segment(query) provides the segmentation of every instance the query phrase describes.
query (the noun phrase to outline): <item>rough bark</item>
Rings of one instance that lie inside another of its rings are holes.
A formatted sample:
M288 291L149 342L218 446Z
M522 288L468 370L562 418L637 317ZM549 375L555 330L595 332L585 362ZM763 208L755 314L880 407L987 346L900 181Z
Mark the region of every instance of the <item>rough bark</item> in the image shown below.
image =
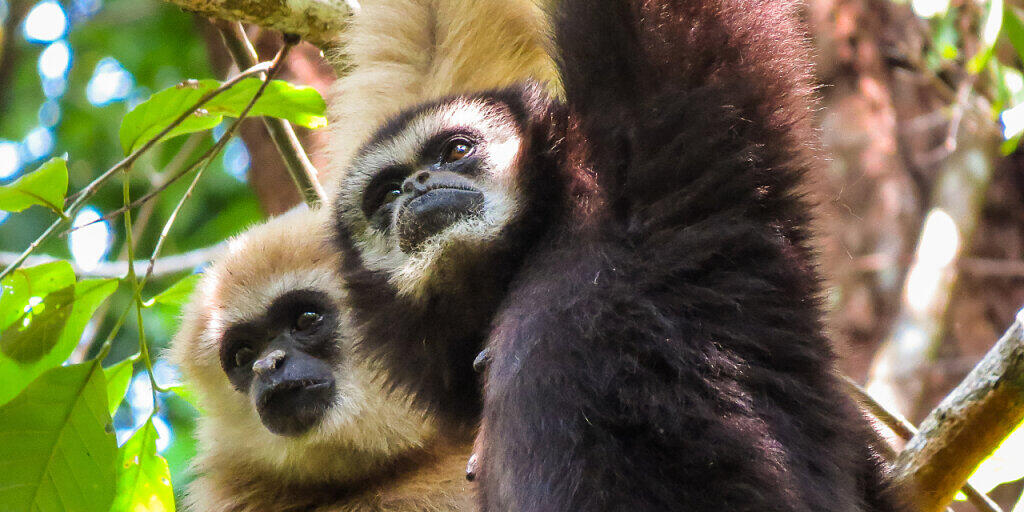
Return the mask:
M250 23L282 32L295 34L323 49L333 48L337 36L343 29L354 6L359 6L355 0L166 0L185 9L208 17Z
M923 422L918 433L909 442L897 461L896 471L900 478L911 483L917 490L917 503L921 512L938 512L951 502L956 492L979 465L1024 419L1024 310L1021 310L1012 326L967 377Z

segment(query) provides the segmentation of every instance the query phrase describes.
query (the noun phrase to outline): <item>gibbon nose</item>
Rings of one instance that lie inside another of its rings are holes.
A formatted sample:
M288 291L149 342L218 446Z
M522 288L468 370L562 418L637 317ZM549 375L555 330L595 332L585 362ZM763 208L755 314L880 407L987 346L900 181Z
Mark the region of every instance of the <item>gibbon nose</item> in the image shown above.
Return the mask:
M284 360L286 356L286 352L280 349L276 349L254 363L252 368L254 373L258 376L262 377L274 371Z
M428 170L421 170L408 177L403 183L402 188L402 192L407 194L414 193L417 197L428 191L431 184L432 173Z

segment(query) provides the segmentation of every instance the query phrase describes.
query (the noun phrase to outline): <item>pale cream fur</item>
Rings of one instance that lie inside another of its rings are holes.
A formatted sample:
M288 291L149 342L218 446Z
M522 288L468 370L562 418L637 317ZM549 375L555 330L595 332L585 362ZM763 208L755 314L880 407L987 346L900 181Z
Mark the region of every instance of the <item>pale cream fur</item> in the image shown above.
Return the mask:
M333 128L331 149L332 165L326 181L329 197L333 197L339 180L357 151L386 120L409 107L450 95L503 87L529 79L548 84L554 93L558 89L555 68L546 50L546 19L540 7L550 0L364 0L343 37L344 55L340 58L352 71L333 85L330 117Z
M290 487L355 485L357 492L323 510L374 510L404 485L423 485L423 480L434 482L434 504L461 502L467 493L459 462L446 459L441 467L431 466L443 458L438 453L460 451L468 457L470 443L448 433L440 434L438 426L402 393L385 391L381 368L357 354L347 333L343 288L337 277L338 257L329 241L326 212L301 208L267 222L230 241L227 250L208 268L184 313L183 325L171 346L171 356L194 387L204 414L199 420L200 455L195 464L201 476L191 489L193 511L235 510L239 505L257 507L289 493ZM295 289L317 290L329 295L343 312L337 338L343 361L335 371L337 399L322 423L298 439L274 435L264 428L247 395L234 389L220 366L219 351L221 335L228 326L260 317L278 296ZM425 461L403 463L403 471L393 473L394 462L410 458ZM403 508L379 508L383 510L420 510ZM436 510L465 510L441 507Z

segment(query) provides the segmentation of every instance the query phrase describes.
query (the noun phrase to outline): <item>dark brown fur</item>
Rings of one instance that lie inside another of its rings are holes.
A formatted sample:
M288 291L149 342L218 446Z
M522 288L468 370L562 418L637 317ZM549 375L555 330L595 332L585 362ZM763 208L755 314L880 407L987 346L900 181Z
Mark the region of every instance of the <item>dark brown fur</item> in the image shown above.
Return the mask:
M386 330L392 339L366 330L365 343L394 368L400 382L441 410L473 411L464 389L422 384L430 373L461 375L460 386L472 382L471 357L487 336L492 358L484 395L480 480L485 511L787 511L888 512L900 510L872 444L875 434L836 380L833 354L823 332L818 280L809 241L809 208L797 191L803 176L811 167L810 90L803 31L789 0L562 0L555 27L567 103L539 102L529 86L513 99L507 91L479 97L520 111L525 142L517 177L526 200L502 240L484 260L492 266L472 266L409 318L420 320ZM382 278L371 284L341 224L338 236L347 254L345 273L363 328L395 320L404 307ZM430 326L422 332L403 332L425 322L473 327L458 337ZM433 351L422 360L408 358L419 343ZM467 314L436 304L472 304ZM494 287L479 295L460 295L481 286Z

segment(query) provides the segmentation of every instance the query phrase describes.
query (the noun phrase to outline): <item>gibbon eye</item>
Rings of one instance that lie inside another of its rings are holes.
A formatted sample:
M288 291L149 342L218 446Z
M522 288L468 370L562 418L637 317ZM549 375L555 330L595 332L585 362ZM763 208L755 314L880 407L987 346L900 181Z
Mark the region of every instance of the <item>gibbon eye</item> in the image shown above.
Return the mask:
M400 197L402 193L401 188L401 183L395 182L388 184L384 194L381 201L381 206L389 204L393 202Z
M240 368L245 367L251 364L255 358L256 354L254 350L247 346L242 347L236 351L234 359L235 361L236 367Z
M465 138L458 137L452 139L445 145L445 149L442 153L442 160L444 163L448 163L463 159L464 158L472 153L474 148L472 142Z
M307 311L302 313L296 318L295 329L299 331L307 331L319 324L322 319L322 315L312 311Z

